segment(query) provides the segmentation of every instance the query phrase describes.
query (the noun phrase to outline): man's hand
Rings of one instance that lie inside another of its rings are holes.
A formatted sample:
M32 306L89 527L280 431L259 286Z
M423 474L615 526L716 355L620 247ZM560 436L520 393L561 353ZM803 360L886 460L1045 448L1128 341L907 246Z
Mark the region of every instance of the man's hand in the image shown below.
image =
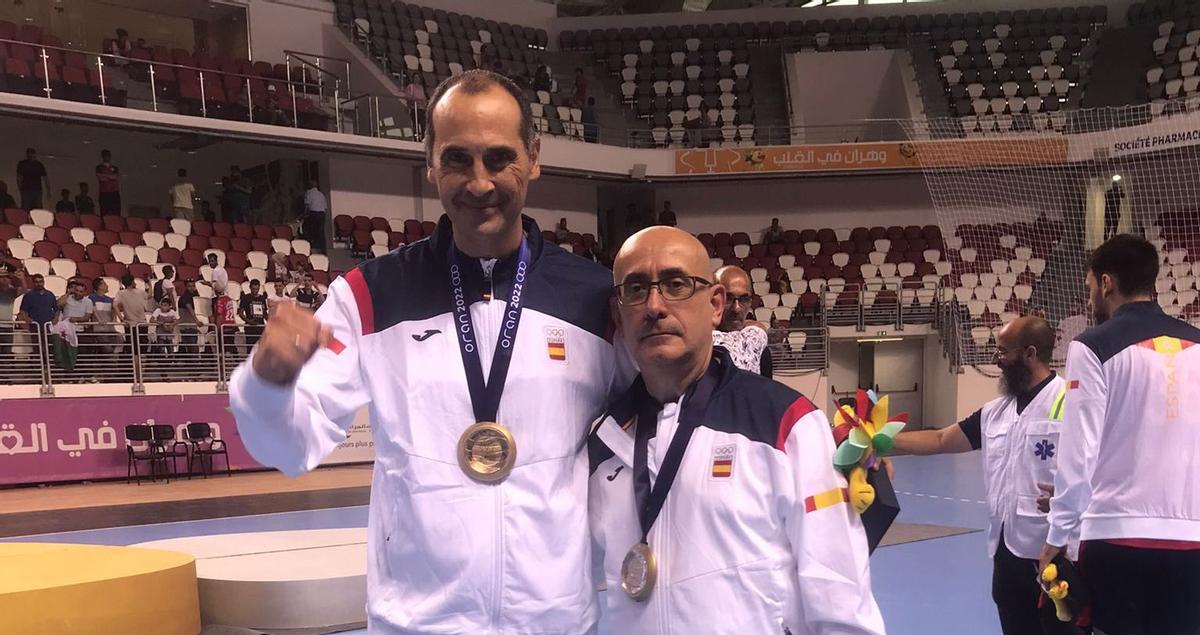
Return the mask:
M1054 484L1037 483L1037 488L1043 492L1037 498L1037 506L1039 511L1043 513L1048 513L1050 510L1050 500L1054 494Z
M1039 558L1039 563L1037 571L1038 576L1052 560L1060 554L1064 552L1065 547L1056 547L1045 543Z
M274 384L285 385L293 383L304 365L319 349L327 345L332 339L332 331L319 322L312 313L288 301L278 304L277 309L268 321L263 335L253 355L252 368L264 380Z
M885 472L890 480L894 480L894 465L891 459L887 458L882 458L873 465L872 467L872 471L877 471L882 468Z

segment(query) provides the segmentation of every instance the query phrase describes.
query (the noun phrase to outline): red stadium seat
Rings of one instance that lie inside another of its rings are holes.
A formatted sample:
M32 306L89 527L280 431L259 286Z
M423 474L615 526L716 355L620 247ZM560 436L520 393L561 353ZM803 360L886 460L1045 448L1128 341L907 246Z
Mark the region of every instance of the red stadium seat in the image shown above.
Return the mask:
M118 262L108 262L103 264L104 276L111 277L120 280L128 271L127 267L125 264Z
M94 232L100 231L103 227L103 222L101 216L89 214L79 215L80 226L84 227L93 231Z
M309 261L309 257L305 254L293 253L288 256L288 261L289 267L293 270L307 270L311 268Z
M60 244L61 257L70 259L77 263L84 261L86 258L86 251L84 246L71 242L68 243Z
M249 265L246 253L235 250L226 253L226 265L229 267L235 267L241 269L246 269Z
M391 230L390 224L388 220L382 217L377 216L370 219L372 230L386 231L390 232Z
M53 226L45 228L45 239L58 244L63 244L73 242L71 235L69 230L62 227Z
M127 266L129 273L138 279L142 279L150 275L153 271L150 265L138 262L135 262Z
M192 223L192 230L190 235L209 236L213 235L213 227L211 223L201 220L194 220Z
M354 230L354 220L350 215L335 215L334 222L334 235L336 240L347 240Z
M61 251L58 243L46 240L34 242L34 252L35 256L48 260L52 260L59 257Z
M209 237L204 235L190 234L186 240L187 248L202 251L208 249L209 245Z
M148 230L149 226L148 219L140 217L128 217L126 220L126 231L135 232L141 234Z
M238 223L233 226L234 236L248 240L251 239L255 236L254 227L248 224L242 223Z
M124 217L116 215L106 215L102 217L103 227L105 230L118 233L125 230L125 221Z
M123 231L119 233L119 242L122 244L136 247L142 245L143 243L142 233L135 231Z
M252 240L236 236L230 240L232 251L245 253L253 250Z
M360 231L364 230L369 232L372 228L370 218L360 215L353 217L354 229L356 231Z
M81 262L77 262L77 276L89 279L93 279L104 275L103 265L94 262L86 261ZM111 289L110 293L114 291Z
M295 237L293 231L290 225L281 224L273 226L273 236L277 239L291 240Z
M413 219L409 219L404 222L403 228L405 234L410 235L416 234L421 236L423 233L420 221Z
M543 240L547 242L557 244L557 235L554 231L550 230L543 230L542 233Z
M761 244L750 245L750 255L757 258L761 258L767 255L768 251L766 244Z
M272 227L269 225L264 225L260 224L252 226L253 234L252 239L255 238L267 240L274 238Z
M227 252L232 251L232 246L229 238L224 236L216 235L210 238L209 244L211 249L218 249Z
M232 224L225 222L217 222L213 224L213 235L227 238L231 238L234 234Z
M177 249L170 247L164 247L159 249L158 254L158 258L159 262L165 264L178 265L181 257L181 252Z
M4 219L7 224L20 227L18 226L31 223L30 216L27 210L15 208L8 208L4 210Z
M800 238L799 242L803 243L808 242L818 242L818 234L816 230L812 229L805 229L800 231Z
M745 232L736 232L731 235L731 240L733 245L750 245L751 241L749 235Z
M791 244L803 242L800 239L800 232L796 230L786 230L783 236L784 244Z
M326 285L330 284L331 277L330 272L324 271L314 271L310 273L317 284Z
M369 230L355 230L352 235L351 249L353 253L360 254L365 254L370 248L372 242Z
M401 232L389 232L389 238L388 243L389 249L395 249L402 245L406 244L405 235Z
M109 262L111 259L111 251L109 246L101 243L94 243L85 247L85 250L88 260L102 264Z
M728 247L732 246L732 238L730 234L726 232L720 232L714 235L714 243L718 251L723 247Z
M273 251L270 240L256 238L251 240L252 251L258 251L270 254Z
M421 226L422 232L424 236L432 236L436 229L437 224L432 221L422 221Z
M80 221L78 214L67 212L58 212L54 214L55 220L55 226L63 228L68 230L78 226Z
M198 267L196 266L182 264L177 267L177 280L185 282L191 280L198 280L202 278Z
M230 266L225 268L226 270L230 281L235 282L239 284L246 281L244 269Z
M19 227L7 224L0 224L0 245L5 244L10 239L20 236Z
M181 266L186 266L199 267L205 265L205 260L203 251L189 248L181 252L180 257Z
M113 231L107 230L101 230L94 233L94 243L111 246L119 243L119 234Z
M148 220L148 230L164 234L164 235L173 231L169 220L164 218L152 218Z

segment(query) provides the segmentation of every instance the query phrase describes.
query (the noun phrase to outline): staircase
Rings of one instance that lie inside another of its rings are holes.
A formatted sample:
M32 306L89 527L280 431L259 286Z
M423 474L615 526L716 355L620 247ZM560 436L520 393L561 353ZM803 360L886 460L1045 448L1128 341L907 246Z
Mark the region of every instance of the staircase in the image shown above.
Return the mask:
M909 43L908 50L910 54L917 84L920 90L921 100L926 118L939 118L953 116L942 82L940 70L930 41L927 36L913 36Z
M749 71L748 76L751 81L751 92L754 102L755 145L789 145L792 141L789 127L791 121L788 104L790 96L784 88L788 85L784 75L785 71L781 46L777 44L760 46L751 46L748 51L749 55Z
M1145 74L1147 69L1154 61L1152 44L1157 34L1157 24L1106 30L1097 41L1095 54L1091 66L1104 72L1090 74L1083 102L1084 107L1090 108L1143 103L1147 100Z
M547 51L542 54L543 60L551 67L553 78L557 81L560 93L568 96L572 94L575 80L575 68L582 68L588 87L589 96L596 98L596 110L597 124L600 130L599 143L622 146L627 144L630 129L647 129L645 125L641 125L631 111L627 111L622 102L619 79L608 75L595 65L591 52L555 52Z

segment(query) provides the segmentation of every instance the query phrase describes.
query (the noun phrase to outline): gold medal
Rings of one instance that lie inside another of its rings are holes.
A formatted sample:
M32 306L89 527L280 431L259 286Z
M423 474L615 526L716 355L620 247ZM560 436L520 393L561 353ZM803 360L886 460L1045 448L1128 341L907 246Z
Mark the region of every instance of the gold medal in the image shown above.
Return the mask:
M479 422L469 428L461 435L458 446L458 458L461 469L474 480L485 482L491 482L503 479L510 473L516 458L516 446L512 435L506 428L494 422Z
M623 561L621 569L621 587L632 600L639 602L644 602L649 598L656 582L657 567L654 556L648 545L643 542L632 546Z

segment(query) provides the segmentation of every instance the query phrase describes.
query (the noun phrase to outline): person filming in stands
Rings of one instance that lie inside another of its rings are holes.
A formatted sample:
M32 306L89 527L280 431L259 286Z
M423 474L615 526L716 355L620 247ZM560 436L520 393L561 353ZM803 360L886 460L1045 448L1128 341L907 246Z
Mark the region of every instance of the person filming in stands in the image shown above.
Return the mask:
M833 466L834 442L826 415L805 397L787 387L736 367L727 352L713 346L712 331L724 316L725 289L708 279L708 255L696 238L676 228L654 227L635 234L624 243L614 262L614 305L618 334L637 362L642 374L597 423L587 442L592 475L589 506L594 540L602 551L610 632L857 634L885 633L882 617L871 591L867 541L862 522L843 496L846 481Z
M1001 369L1001 396L989 402L961 422L938 429L899 433L892 454L932 455L983 450L984 482L989 513L988 552L993 561L992 593L1004 635L1069 635L1081 632L1074 624L1058 621L1053 603L1046 601L1038 606L1042 591L1035 577L1037 559L1049 528L1046 512L1053 483L1062 418L1065 381L1050 368L1057 333L1042 317L1025 316L1006 324L997 335L993 362ZM1072 538L1071 559L1076 557L1077 536Z
M444 212L432 237L364 262L330 284L327 298L315 315L290 303L278 304L255 351L233 374L229 396L242 440L257 461L295 476L314 468L345 439L359 409L367 407L376 442L368 538L368 628L372 634L427 633L592 633L598 620L587 519L587 465L581 450L590 424L602 412L619 377L614 349L607 340L610 273L545 241L534 220L522 215L529 184L540 176L539 145L528 103L512 81L488 71L472 70L446 79L431 96L426 125L427 178L437 189Z
M1039 561L1039 570L1063 552L1076 531L1081 535L1081 572L1090 587L1095 631L1109 635L1194 635L1200 632L1200 421L1200 330L1165 314L1154 299L1160 259L1155 246L1143 238L1121 233L1102 244L1090 255L1085 282L1095 325L1069 344L1064 420L1058 446L1058 468L1049 514L1050 528Z

